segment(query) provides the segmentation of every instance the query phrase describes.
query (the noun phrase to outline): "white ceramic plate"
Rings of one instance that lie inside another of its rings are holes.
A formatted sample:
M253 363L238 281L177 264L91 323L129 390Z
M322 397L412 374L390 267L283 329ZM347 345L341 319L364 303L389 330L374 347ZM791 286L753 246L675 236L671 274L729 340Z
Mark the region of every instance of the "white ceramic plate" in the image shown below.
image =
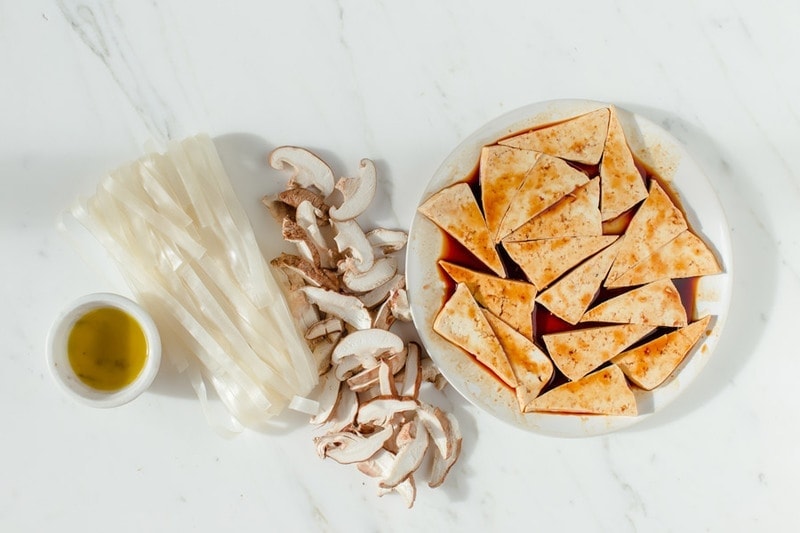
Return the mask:
M514 394L472 361L472 357L442 338L432 330L433 321L445 299L444 275L437 266L444 244L444 233L425 217L417 213L411 225L406 264L407 282L414 323L429 354L455 389L473 403L496 417L521 428L548 435L567 437L591 436L611 432L631 425L657 412L681 393L695 378L707 362L719 340L730 302L732 281L732 256L728 226L722 207L708 181L680 143L664 130L645 118L617 108L619 118L629 143L637 158L668 182L678 195L690 225L715 250L724 270L722 274L704 277L698 282L694 318L710 314L714 316L710 334L697 344L679 367L662 386L651 392L635 389L639 413L637 417L594 416L536 413L524 414L520 412ZM609 104L582 100L557 100L533 104L510 112L490 122L472 134L449 155L428 184L420 203L440 189L468 178L476 167L482 147L517 132L576 116Z

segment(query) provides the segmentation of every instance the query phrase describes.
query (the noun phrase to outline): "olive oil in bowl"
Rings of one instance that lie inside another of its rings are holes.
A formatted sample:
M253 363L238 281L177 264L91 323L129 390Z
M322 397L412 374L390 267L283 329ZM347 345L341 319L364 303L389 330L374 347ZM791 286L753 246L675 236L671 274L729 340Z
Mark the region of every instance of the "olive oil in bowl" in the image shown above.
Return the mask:
M76 321L70 332L67 345L68 360L77 377L88 386L103 391L115 391L129 385L138 377L145 365L147 357L147 340L141 326L132 316L120 309L113 307L101 307L88 312Z
M129 402L149 387L158 371L161 358L161 343L157 328L149 314L135 302L120 295L105 293L87 295L75 301L58 317L50 332L47 344L48 365L56 381L66 393L86 404L97 407L114 407Z

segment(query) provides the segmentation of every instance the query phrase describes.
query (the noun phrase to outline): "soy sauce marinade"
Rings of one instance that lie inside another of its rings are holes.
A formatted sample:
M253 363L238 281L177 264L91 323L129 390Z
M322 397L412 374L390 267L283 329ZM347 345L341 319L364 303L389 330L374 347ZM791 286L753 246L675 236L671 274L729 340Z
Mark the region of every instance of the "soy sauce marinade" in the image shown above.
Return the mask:
M600 323L582 323L571 325L552 313L543 306L537 303L532 314L533 338L538 347L548 353L543 338L546 334L563 332L598 326ZM465 247L448 234L443 232L444 240L440 259L490 275L496 275L478 259ZM672 280L679 293L688 317L693 315L699 277ZM649 189L650 180L656 180L677 207L685 214L677 195L668 182L659 176L640 161L634 158L638 170ZM607 235L622 235L640 204L630 210L603 224L603 233ZM502 245L498 244L496 247L507 273L507 279L528 281L520 267L510 259ZM468 183L482 212L480 171L478 165L461 181ZM635 287L611 289L602 287L590 307L630 290ZM586 165L567 161L568 164L586 174L590 179L599 176L599 165ZM445 293L442 305L451 297L455 290L456 284L440 267L440 275L445 285ZM542 393L569 381L554 364L554 377ZM640 340L630 347L641 345L655 337L675 329L662 327ZM506 386L494 373L490 372L498 382ZM550 286L559 280L555 280Z

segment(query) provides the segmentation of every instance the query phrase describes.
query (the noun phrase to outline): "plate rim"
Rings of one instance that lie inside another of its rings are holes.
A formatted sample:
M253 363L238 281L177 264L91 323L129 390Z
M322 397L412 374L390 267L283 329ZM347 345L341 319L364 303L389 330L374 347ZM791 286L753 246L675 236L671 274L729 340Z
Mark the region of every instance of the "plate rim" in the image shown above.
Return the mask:
M600 435L624 429L651 417L677 398L698 376L714 352L725 325L731 300L733 281L733 256L729 224L719 197L705 174L682 143L664 128L647 118L610 102L580 99L556 99L532 103L509 111L489 121L471 133L448 154L427 183L417 202L417 207L434 192L465 179L477 165L481 147L498 139L529 128L559 121L604 107L614 106L626 133L633 152L650 166L662 166L655 169L663 179L671 183L672 189L682 201L686 192L703 195L703 209L700 215L691 199L682 202L691 229L701 234L714 249L724 269L721 274L702 277L698 285L697 316L701 308L714 310L715 317L708 335L696 345L663 387L652 392L635 390L638 405L650 408L634 417L537 413L520 414L515 399L510 413L507 400L505 410L495 402L488 402L454 371L452 363L437 350L446 344L445 351L462 352L461 357L450 353L451 359L467 357L466 352L445 341L432 332L432 317L417 289L430 295L425 279L417 279L421 274L419 256L421 227L442 234L440 230L416 210L410 227L405 267L412 318L425 349L455 390L476 407L507 423L538 434L562 437L583 437ZM647 157L660 150L663 154L659 161ZM707 298L700 298L701 290L710 290ZM498 395L514 395L508 391L503 393L498 385ZM439 245L439 253L433 261L434 265L442 253ZM438 337L439 343L432 341L432 335ZM437 284L444 285L440 277Z

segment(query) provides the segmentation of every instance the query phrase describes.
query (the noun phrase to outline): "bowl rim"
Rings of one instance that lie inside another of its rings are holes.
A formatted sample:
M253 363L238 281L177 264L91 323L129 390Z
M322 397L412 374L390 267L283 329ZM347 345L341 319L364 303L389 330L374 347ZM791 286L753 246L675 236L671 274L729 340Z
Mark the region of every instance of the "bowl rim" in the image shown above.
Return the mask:
M46 344L46 360L49 372L60 389L68 396L85 405L101 408L107 408L121 406L133 400L150 387L160 367L162 352L161 338L154 320L144 308L131 299L115 293L105 292L97 292L79 297L64 307L54 321L48 333ZM135 380L121 389L110 391L97 390L85 384L77 377L68 360L66 346L69 333L78 319L93 310L109 307L124 311L134 318L141 327L147 342L147 357L144 366Z

